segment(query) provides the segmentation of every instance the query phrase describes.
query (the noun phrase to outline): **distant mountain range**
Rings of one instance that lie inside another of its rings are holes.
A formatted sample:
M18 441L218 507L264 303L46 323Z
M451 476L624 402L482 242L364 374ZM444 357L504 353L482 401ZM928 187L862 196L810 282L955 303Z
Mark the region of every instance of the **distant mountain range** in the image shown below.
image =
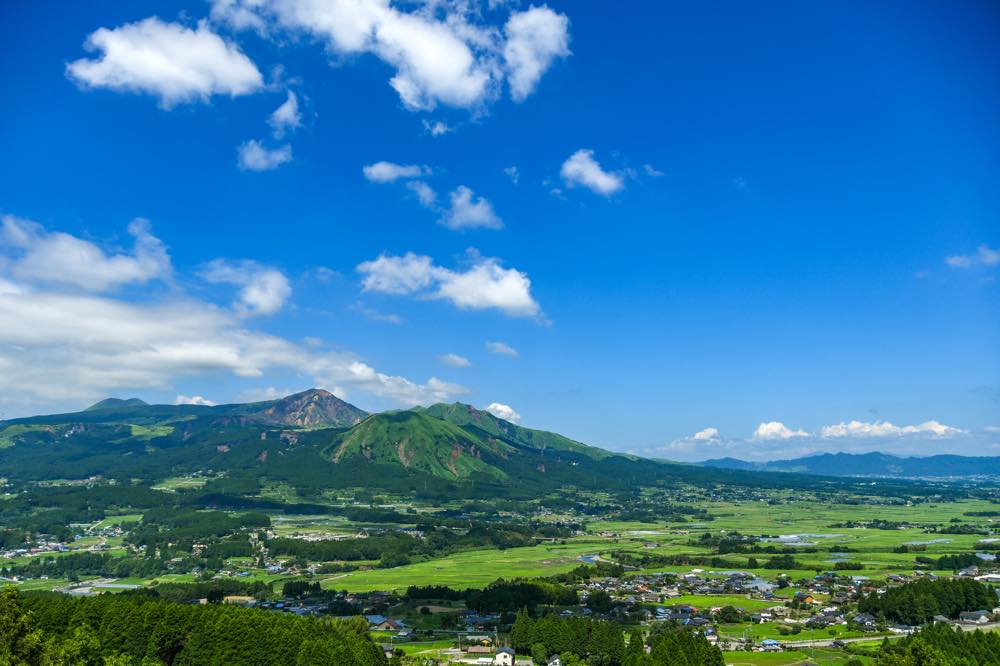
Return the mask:
M732 458L723 458L704 461L701 465L709 467L747 471L786 472L843 476L944 479L953 478L1000 477L1000 457L968 457L953 455L937 455L925 457L901 457L879 452L862 454L836 453L821 454L794 459L763 462L750 462Z

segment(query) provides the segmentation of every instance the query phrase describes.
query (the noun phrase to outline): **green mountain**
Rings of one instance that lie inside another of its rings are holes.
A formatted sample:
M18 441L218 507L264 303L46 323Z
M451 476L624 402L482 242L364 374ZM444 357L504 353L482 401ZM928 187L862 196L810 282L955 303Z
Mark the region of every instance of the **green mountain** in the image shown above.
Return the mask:
M112 398L107 398L96 403L87 408L85 411L92 411L123 408L148 406L149 404L137 398L124 399Z
M499 418L488 412L462 403L445 404L440 403L421 410L429 415L456 425L482 437L498 439L512 444L542 451L555 452L563 451L581 454L599 460L615 454L599 448L589 446L555 433L525 428Z
M515 452L512 447L493 438L485 438L422 411L408 410L373 415L351 429L336 435L331 443L323 449L323 454L335 463L359 457L366 461L399 465L408 470L414 469L439 477L454 479L465 479L480 474L498 481L506 481L508 477L499 464L501 460L507 459Z
M954 455L938 455L922 457L901 457L879 452L861 454L837 453L826 453L794 459L763 462L749 462L733 458L708 460L700 464L711 467L752 471L790 472L839 476L905 478L957 478L1000 477L1000 457L970 457Z

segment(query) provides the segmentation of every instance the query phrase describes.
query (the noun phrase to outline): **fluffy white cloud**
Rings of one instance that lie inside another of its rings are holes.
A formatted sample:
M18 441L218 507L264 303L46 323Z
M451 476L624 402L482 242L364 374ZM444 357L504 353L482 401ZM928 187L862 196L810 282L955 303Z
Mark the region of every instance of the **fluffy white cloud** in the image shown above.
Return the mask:
M712 441L720 439L720 434L717 428L712 427L708 427L694 434L691 438L697 441Z
M475 257L473 264L464 270L451 270L435 265L430 257L408 253L403 256L380 255L377 259L361 263L357 268L363 275L363 290L399 295L419 293L427 298L444 299L463 309L497 309L510 316L534 316L540 313L540 307L530 293L531 282L527 275L515 269L502 268L498 259Z
M504 46L504 59L512 98L516 101L522 101L534 91L540 78L557 57L564 57L570 55L569 46L568 18L551 10L546 5L515 13L507 21L505 28L507 40Z
M519 183L520 174L517 166L511 166L503 169L504 174L508 176L514 185Z
M471 3L457 2L417 4L411 11L404 11L383 0L213 0L212 18L238 29L251 29L282 42L281 32L307 34L321 39L330 52L340 55L373 54L396 70L389 83L409 110L432 110L439 104L476 110L497 98L505 75L509 80L513 99L520 101L534 90L540 77L556 57L568 55L568 19L543 6L511 14L503 31L482 21L482 13Z
M450 193L450 207L438 222L451 230L459 230L477 228L485 228L498 229L503 228L503 223L495 213L490 202L482 197L476 197L471 189L465 186L460 186Z
M61 232L48 232L39 224L12 216L0 216L0 248L10 276L22 281L68 285L97 292L133 283L144 283L158 279L169 279L172 274L171 262L164 244L152 234L149 222L138 217L129 224L128 233L135 239L132 253L118 253L110 255L93 243Z
M898 437L912 435L925 435L937 437L950 437L966 433L965 430L945 425L935 420L931 420L915 425L897 426L887 421L867 422L853 421L822 427L820 435L825 438L881 438Z
M357 267L359 272L364 273L363 286L365 291L402 295L411 294L426 288L435 282L440 269L434 265L430 257L410 252L401 257L384 254L373 260L364 262Z
M10 263L0 263L0 396L15 396L20 401L52 402L93 399L124 390L168 389L176 380L199 376L265 377L272 373L289 372L309 379L311 385L355 389L409 405L451 400L467 392L466 388L431 377L423 384L376 370L352 353L324 351L250 328L246 319L235 312L173 292L165 300L148 293L145 298L127 300L78 291L77 285L106 285L104 255L97 255L94 264L96 276L88 277L79 272L73 283L50 286L29 283L10 276ZM265 286L258 295L253 287L246 297L247 307L269 308L271 289Z
M238 312L246 316L274 314L281 310L291 295L292 291L289 281L285 275L276 269L264 266L252 261L233 263L220 259L208 263L202 272L202 277L208 282L234 285L241 288L235 306Z
M415 193L419 201L424 207L429 208L434 207L437 199L437 193L426 182L416 180L407 182L406 186Z
M519 354L517 350L504 342L496 341L488 341L484 344L486 348L490 353L512 357L517 357Z
M298 105L298 99L294 92L289 90L285 101L272 113L268 119L268 123L272 127L272 131L275 138L280 139L284 136L286 132L294 130L301 126L301 116Z
M292 159L292 148L287 144L275 149L269 149L265 147L257 140L250 140L238 146L238 165L242 170L257 171L273 170Z
M785 440L802 437L808 437L809 433L803 430L792 429L780 422L773 421L771 422L762 422L757 428L750 439L757 440Z
M432 136L437 137L442 136L454 130L449 125L442 121L436 121L432 122L425 119L422 123L425 131Z
M204 101L217 94L236 96L252 93L262 88L264 80L253 62L233 44L227 42L201 21L194 30L176 23L165 23L154 16L145 20L111 29L101 28L89 35L85 44L86 50L100 53L96 59L83 58L68 64L66 70L68 76L83 86L149 94L158 97L163 108L170 108L180 103L198 100Z
M472 363L468 358L452 353L448 353L439 357L439 360L444 364L459 368L466 368L471 367Z
M624 186L624 181L621 175L611 172L605 171L594 158L594 150L580 149L568 158L561 167L561 176L568 187L583 186L602 196L609 196L621 190Z
M982 266L995 266L1000 264L1000 250L996 250L989 248L986 244L978 246L976 253L967 255L953 255L945 258L945 263L950 266L956 268L970 268Z
M521 415L511 407L508 405L496 402L492 402L484 410L499 418L514 423L519 423L521 419Z
M403 165L385 161L380 161L369 165L363 166L362 170L365 178L372 182L381 183L388 183L403 179L408 179L417 178L430 171L427 167L416 165Z
M214 406L218 404L199 395L191 396L179 395L176 396L174 403L176 405L191 405L210 406Z

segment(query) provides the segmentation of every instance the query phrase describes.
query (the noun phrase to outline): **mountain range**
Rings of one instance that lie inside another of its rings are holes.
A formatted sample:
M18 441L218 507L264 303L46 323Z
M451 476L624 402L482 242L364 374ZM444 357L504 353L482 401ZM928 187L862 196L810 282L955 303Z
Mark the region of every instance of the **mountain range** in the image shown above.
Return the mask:
M700 464L709 467L749 471L787 472L838 476L941 479L958 478L993 477L1000 476L1000 457L969 457L954 455L937 455L922 457L901 457L879 452L861 454L841 453L827 453L793 459L764 462L750 462L730 457L705 461Z
M530 496L556 487L632 491L642 486L690 484L701 486L723 484L762 487L845 487L849 482L832 478L837 470L803 465L780 472L737 461L712 461L701 466L646 459L593 447L555 433L522 427L464 403L443 404L370 414L323 390L313 389L275 400L229 405L150 405L138 399L106 399L81 412L31 417L0 422L0 477L20 481L72 480L96 477L152 484L167 478L195 474L213 479L209 489L242 497L258 495L262 488L281 483L294 488L303 496L317 496L337 488L358 487L467 496L477 494Z

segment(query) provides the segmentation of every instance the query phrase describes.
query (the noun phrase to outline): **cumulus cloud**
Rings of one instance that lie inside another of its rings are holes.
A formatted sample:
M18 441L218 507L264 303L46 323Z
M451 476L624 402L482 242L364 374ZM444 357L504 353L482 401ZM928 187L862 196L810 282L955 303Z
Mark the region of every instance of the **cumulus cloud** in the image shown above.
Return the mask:
M1000 250L994 250L983 244L978 247L976 252L972 254L962 255L953 255L945 258L945 263L954 268L961 268L990 267L1000 264Z
M466 368L471 367L472 363L468 358L452 353L448 353L439 357L439 359L442 363L458 368Z
M667 175L662 171L658 170L649 163L643 165L643 169L647 176L654 177L661 177Z
M130 284L140 284L155 280L169 279L172 274L171 261L164 244L151 233L151 226L147 220L137 218L128 225L128 233L134 239L133 252L109 254L92 242L59 232L49 232L37 223L5 214L0 219L0 250L8 263L7 270L12 277L25 282L68 285L90 291L99 292Z
M452 270L435 265L430 257L408 253L403 256L381 255L373 260L364 262L356 268L363 276L363 291L401 295L418 294L427 298L447 300L461 309L497 309L509 316L537 316L542 310L531 294L531 282L526 274L515 269L504 268L497 259L474 256L472 264L463 270Z
M276 269L267 267L252 261L244 261L235 263L220 259L216 259L205 266L201 275L207 282L234 285L240 287L235 309L244 316L271 315L280 311L291 295L292 291L289 281L285 275Z
M375 369L354 354L344 351L323 351L251 328L241 314L173 291L166 299L150 294L124 299L80 290L78 285L109 285L104 266L108 256L99 253L94 262L96 276L84 276L81 269L71 283L32 283L11 274L11 262L0 262L0 388L0 396L14 396L23 401L54 402L70 400L88 400L125 390L167 389L176 381L193 377L218 376L257 378L283 372L309 378L311 385L354 389L409 405L448 401L467 392L467 388L432 377L422 384ZM239 301L259 310L273 307L268 287L256 294L252 277L245 284L252 289ZM225 266L234 285L244 278L231 277L246 269L242 264Z
M821 429L821 436L825 438L878 438L899 437L913 435L927 435L937 437L950 437L966 433L967 431L942 424L934 419L915 425L897 426L888 421L867 422L853 421L826 426Z
M515 185L519 183L520 174L517 166L511 166L503 169L503 173L509 177L511 181Z
M623 189L624 183L622 176L616 173L605 171L594 158L594 151L589 149L580 149L568 158L561 167L561 176L567 187L583 186L602 196L609 196Z
M436 121L432 122L426 119L421 122L425 131L432 136L437 137L442 136L452 131L452 128L446 123L442 121Z
M234 45L213 32L203 20L194 30L176 23L165 23L154 16L135 23L129 23L113 29L101 28L90 34L85 43L86 50L100 53L95 59L83 58L67 64L66 75L83 87L106 88L121 92L145 93L159 98L161 106L168 109L180 103L200 100L205 102L213 95L239 96L255 92L263 87L263 79L255 64Z
M558 14L546 6L542 6L515 13L508 20L504 29L507 39L504 49L504 57L511 97L516 101L522 101L534 91L541 77L556 58L570 55L569 46L568 17Z
M272 129L273 134L276 139L281 139L289 131L293 131L301 126L301 116L298 105L298 99L294 92L288 90L286 100L268 117L268 122Z
M409 181L406 185L411 191L415 193L421 205L427 208L434 208L437 198L437 194L433 188L423 181L416 180Z
M176 396L174 403L176 405L190 405L211 406L215 406L217 403L199 395L191 396L179 395Z
M785 440L803 437L808 437L809 433L800 429L793 429L780 422L774 421L760 423L750 438L754 440Z
M556 57L568 55L568 19L543 6L511 14L504 28L483 23L480 11L469 2L435 3L405 11L391 5L389 0L332 0L323 3L312 0L213 0L212 20L227 23L236 29L252 29L281 43L281 33L306 34L320 39L331 53L346 56L372 53L395 70L389 82L407 109L429 111L441 105L478 110L498 97L505 76L509 80L512 98L519 101L535 90L538 80Z
M465 186L460 186L450 193L450 207L438 222L451 230L460 230L476 228L485 228L498 229L503 228L503 223L495 213L490 202L482 197L476 197L471 189Z
M692 435L691 438L697 441L714 441L720 439L720 434L717 428L712 427L708 427Z
M512 357L517 357L519 354L517 350L504 342L496 341L488 341L484 344L486 348L490 353Z
M273 170L292 159L292 151L288 144L275 149L269 149L265 147L257 140L249 140L238 147L237 153L239 169L250 171L264 171Z
M416 165L403 165L385 161L379 161L372 164L361 167L366 180L378 183L387 183L394 182L401 179L410 179L419 177L430 171L427 167Z
M499 418L514 423L519 423L521 419L521 415L511 407L508 405L496 402L492 402L484 410Z

